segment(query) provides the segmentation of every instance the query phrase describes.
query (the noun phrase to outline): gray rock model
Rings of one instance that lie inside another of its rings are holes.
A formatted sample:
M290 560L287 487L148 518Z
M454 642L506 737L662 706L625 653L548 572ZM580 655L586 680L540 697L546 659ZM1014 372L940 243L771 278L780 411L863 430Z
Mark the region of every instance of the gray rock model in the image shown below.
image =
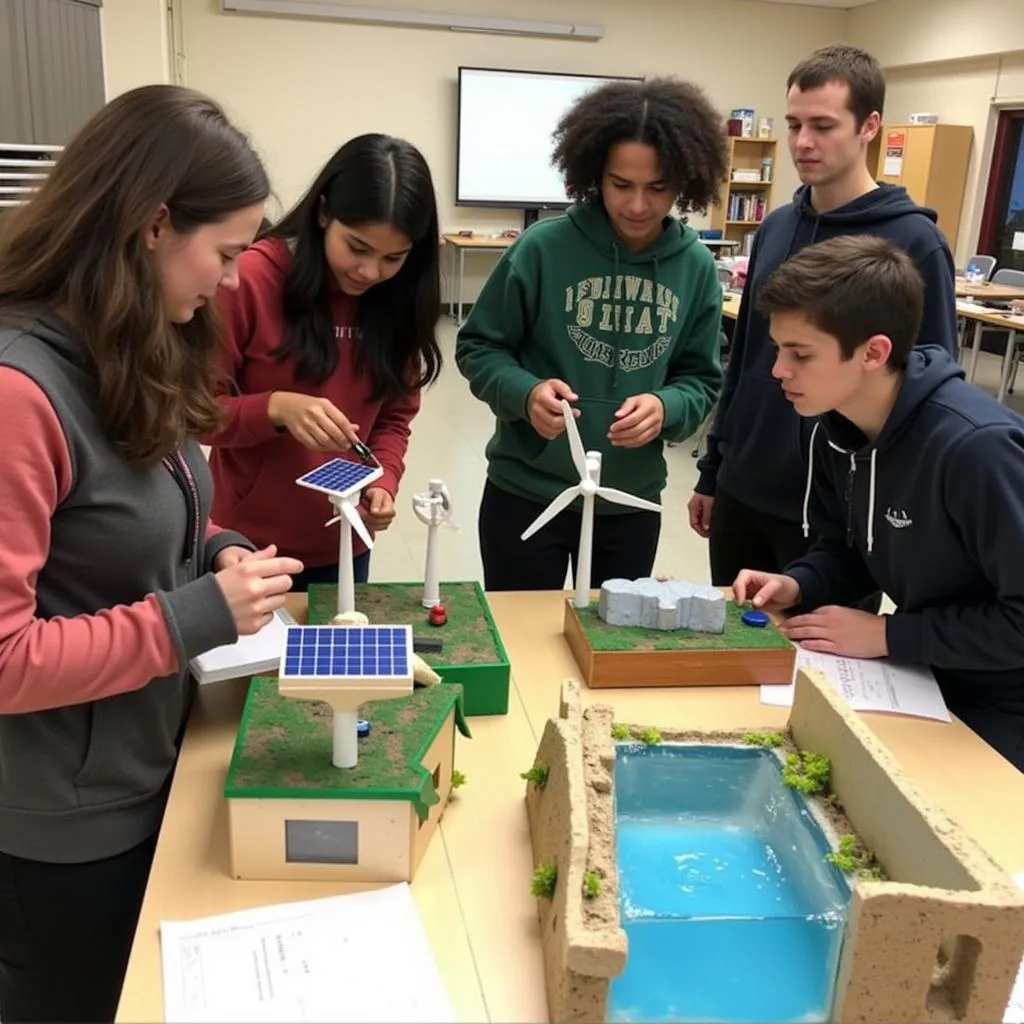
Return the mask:
M721 591L711 586L676 580L662 581L652 578L642 578L635 580L617 579L607 580L601 587L598 611L600 618L611 625L652 628L666 631L681 629L712 633L724 633L725 617L725 597Z

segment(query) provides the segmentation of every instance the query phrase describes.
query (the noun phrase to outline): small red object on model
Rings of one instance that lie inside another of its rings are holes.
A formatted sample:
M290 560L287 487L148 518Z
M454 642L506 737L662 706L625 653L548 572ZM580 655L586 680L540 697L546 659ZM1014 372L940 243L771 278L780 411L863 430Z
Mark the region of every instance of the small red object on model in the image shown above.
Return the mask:
M428 616L428 620L431 625L437 626L441 626L445 624L447 620L446 610L443 603L438 603L429 610Z

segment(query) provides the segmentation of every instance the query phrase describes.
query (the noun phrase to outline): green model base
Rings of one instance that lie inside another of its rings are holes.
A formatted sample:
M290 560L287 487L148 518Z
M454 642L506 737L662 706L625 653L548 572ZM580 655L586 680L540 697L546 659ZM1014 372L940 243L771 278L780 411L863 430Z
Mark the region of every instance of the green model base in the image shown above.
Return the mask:
M467 737L471 734L463 716L461 688L450 685L421 688L404 697L361 704L358 716L371 724L369 736L358 739L358 765L348 770L333 766L333 712L328 704L288 699L279 694L277 677L256 677L251 682L223 793L227 798L396 800L412 802L421 821L438 799L431 774L422 766L422 760L450 714L454 711L456 727Z
M715 633L686 630L665 631L651 628L609 625L599 617L597 604L591 604L587 609L577 609L577 614L591 648L595 651L715 650L786 649L792 646L772 622L763 627L746 626L741 620L743 610L733 602L727 601L724 633Z
M428 610L421 605L423 584L406 582L357 584L355 588L355 609L366 614L371 624L392 625L412 624L414 637L441 638L444 649L438 654L427 652L420 655L442 678L444 682L462 686L464 712L467 716L504 715L508 710L510 675L509 662L482 589L477 582L440 582L439 593L447 615L447 622L438 628L427 621ZM308 591L308 620L311 625L327 625L337 611L337 586L313 583Z

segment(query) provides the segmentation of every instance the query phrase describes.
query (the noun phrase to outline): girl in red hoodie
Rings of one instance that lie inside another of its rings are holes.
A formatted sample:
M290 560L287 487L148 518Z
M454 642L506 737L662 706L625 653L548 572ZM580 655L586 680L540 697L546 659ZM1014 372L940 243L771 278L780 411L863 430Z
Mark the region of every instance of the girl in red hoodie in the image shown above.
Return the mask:
M435 194L429 169L420 152L406 141L371 133L346 142L327 163L308 192L276 226L267 229L239 261L239 288L222 296L227 378L218 399L226 416L217 432L206 437L215 484L213 518L221 525L243 532L259 547L271 542L303 562L307 571L294 578L293 590L305 590L311 582L337 582L338 527L324 528L333 511L323 494L294 485L296 478L363 441L383 467L383 476L364 492L359 511L371 533L387 528L392 520L413 418L419 409L421 389L438 377L442 361L434 330L440 315L439 236ZM356 582L368 579L369 551L353 536Z

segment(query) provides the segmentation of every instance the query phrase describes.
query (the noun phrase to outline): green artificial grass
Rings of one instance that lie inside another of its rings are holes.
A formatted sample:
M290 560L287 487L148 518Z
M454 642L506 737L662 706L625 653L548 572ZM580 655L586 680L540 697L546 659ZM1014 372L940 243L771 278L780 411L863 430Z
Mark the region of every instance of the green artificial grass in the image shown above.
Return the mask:
M333 712L328 704L290 699L280 696L277 678L255 677L251 684L224 792L230 798L395 799L413 801L422 820L438 798L431 775L420 763L453 708L458 729L466 736L470 735L462 711L462 688L455 686L433 686L416 690L406 697L370 702L360 706L359 717L371 722L371 734L359 740L359 761L352 769L337 769L332 763L333 735Z
M499 652L479 589L473 582L440 583L439 593L447 615L447 622L438 628L427 621L428 610L421 605L423 583L364 583L355 585L355 608L366 614L371 624L390 625L412 624L414 637L439 637L445 642L441 653L425 652L419 656L428 664L436 667L472 664L496 664L504 661L504 654ZM309 588L309 624L314 625L328 624L337 611L337 587L332 585L315 585Z
M791 648L791 644L773 624L758 628L745 625L741 620L743 609L727 600L726 607L725 629L723 633L709 633L686 630L663 631L649 628L612 626L600 619L596 602L585 609L575 609L592 650L596 652L621 651L775 649Z

